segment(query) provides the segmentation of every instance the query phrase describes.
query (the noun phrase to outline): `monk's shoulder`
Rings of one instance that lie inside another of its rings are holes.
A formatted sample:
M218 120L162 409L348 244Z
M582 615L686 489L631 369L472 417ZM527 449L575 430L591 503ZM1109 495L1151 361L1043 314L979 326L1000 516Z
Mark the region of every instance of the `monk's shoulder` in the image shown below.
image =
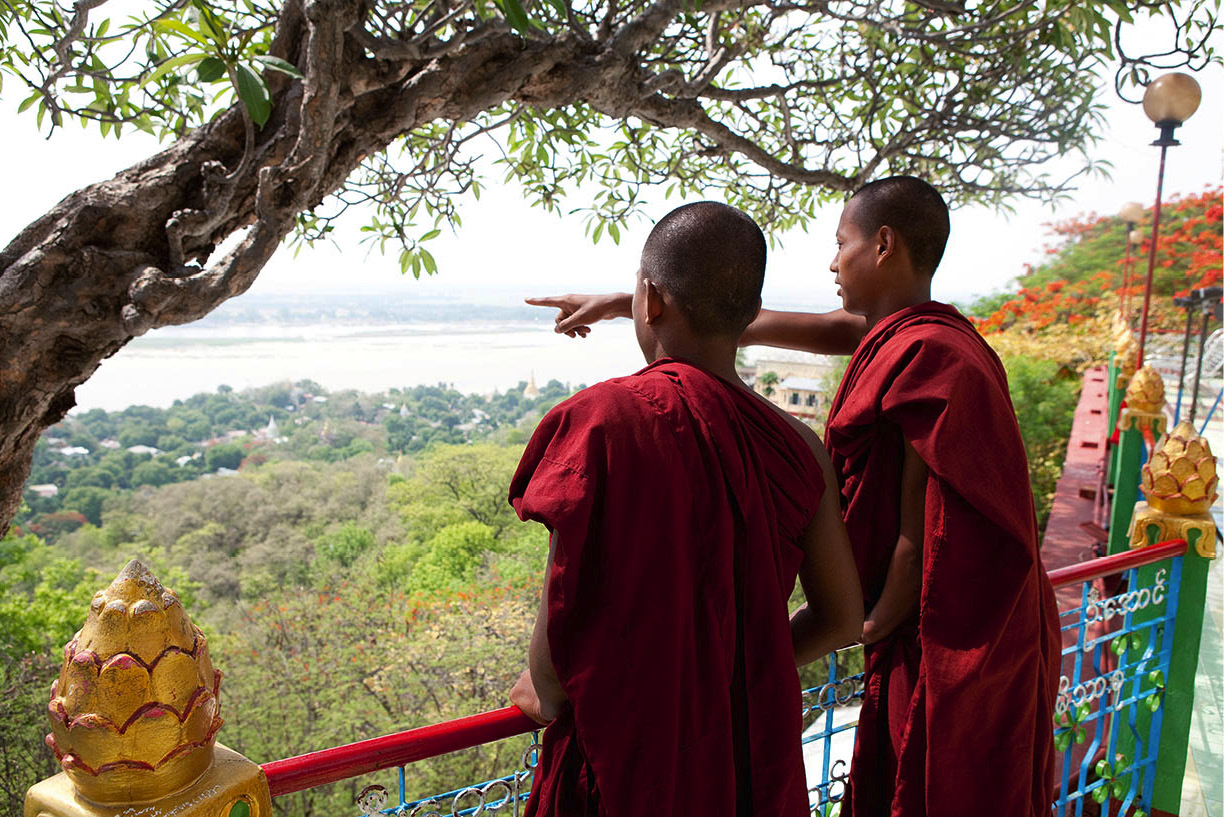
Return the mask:
M582 390L556 406L545 417L555 422L563 420L576 421L586 426L617 427L655 413L649 404L648 395L644 394L635 375L600 382Z
M759 394L752 393L752 397L764 404L780 423L786 425L796 433L812 453L820 467L824 469L829 460L829 456L825 447L818 434L809 426Z
M972 327L966 328L939 321L912 324L902 327L884 343L884 349L894 357L937 359L949 368L980 368L984 366L992 367L998 358L987 343Z

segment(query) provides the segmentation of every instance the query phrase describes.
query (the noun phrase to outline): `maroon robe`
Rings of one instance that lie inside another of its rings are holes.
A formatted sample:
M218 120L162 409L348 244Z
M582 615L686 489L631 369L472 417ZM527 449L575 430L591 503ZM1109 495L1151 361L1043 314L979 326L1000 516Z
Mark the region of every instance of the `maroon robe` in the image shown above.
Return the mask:
M551 657L569 704L545 733L527 814L632 816L689 814L806 817L809 809L801 750L801 696L789 630L787 605L803 555L796 541L815 513L824 481L809 446L779 412L757 396L687 363L664 358L634 375L594 385L553 409L538 426L511 484L510 500L521 518L543 522L553 532L554 559L548 590L548 635Z
M860 716L843 817L1049 816L1054 778L1052 715L1058 677L1060 639L1053 590L1038 557L1036 524L1025 453L1001 363L970 323L951 306L931 302L894 313L875 326L855 351L830 411L826 439L841 486L843 509L868 612L880 597L898 534L904 437L929 467L924 509L923 568L919 615L886 638L866 649L866 694Z

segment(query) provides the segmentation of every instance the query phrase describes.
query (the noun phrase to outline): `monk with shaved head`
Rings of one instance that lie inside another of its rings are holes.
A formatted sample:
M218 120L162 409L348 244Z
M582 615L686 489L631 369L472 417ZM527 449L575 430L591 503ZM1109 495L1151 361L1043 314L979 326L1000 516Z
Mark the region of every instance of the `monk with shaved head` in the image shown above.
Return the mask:
M837 252L831 265L844 309L818 315L762 310L739 342L853 356L829 411L825 442L838 476L841 500L864 602L865 692L841 817L1046 817L1052 800L1054 761L1052 719L1061 644L1053 592L1037 553L1037 531L1025 453L1000 360L957 309L931 300L931 284L951 231L948 209L938 191L921 179L902 175L870 183L849 198L836 229ZM593 321L625 314L629 296L614 294L528 301L558 307L557 331L584 337Z
M804 817L810 810L801 750L801 692L796 668L856 638L862 626L862 599L839 509L836 480L825 448L809 429L748 389L734 369L738 338L758 313L766 258L766 240L749 216L722 204L703 202L680 207L658 222L645 244L631 299L631 314L647 366L635 374L594 385L556 407L540 422L512 481L509 499L521 518L542 522L550 532L550 553L526 670L510 695L514 704L546 726L527 815L634 817L683 814ZM789 618L787 604L798 576L808 603Z

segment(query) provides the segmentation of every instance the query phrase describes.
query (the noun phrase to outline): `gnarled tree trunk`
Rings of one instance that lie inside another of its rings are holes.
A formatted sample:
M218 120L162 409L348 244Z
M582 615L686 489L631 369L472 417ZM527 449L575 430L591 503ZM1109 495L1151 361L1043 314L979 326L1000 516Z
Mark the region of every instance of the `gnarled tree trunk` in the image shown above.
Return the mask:
M248 288L293 226L297 215L340 187L361 162L413 128L435 120L464 121L510 100L531 106L554 107L582 100L603 113L680 127L713 127L696 101L658 97L635 53L659 34L679 9L677 0L662 0L599 42L569 32L536 42L518 37L501 21L490 22L480 36L444 43L434 53L373 40L363 27L361 0L288 0L279 19L271 53L298 65L304 81L271 74L273 117L257 132L238 106L176 141L169 148L105 181L75 192L20 233L0 254L0 531L6 530L18 508L37 437L75 405L74 390L108 357L148 329L194 321ZM217 260L209 255L226 236L247 229L238 246ZM708 13L733 3L718 0L704 4ZM847 183L831 174L817 181Z

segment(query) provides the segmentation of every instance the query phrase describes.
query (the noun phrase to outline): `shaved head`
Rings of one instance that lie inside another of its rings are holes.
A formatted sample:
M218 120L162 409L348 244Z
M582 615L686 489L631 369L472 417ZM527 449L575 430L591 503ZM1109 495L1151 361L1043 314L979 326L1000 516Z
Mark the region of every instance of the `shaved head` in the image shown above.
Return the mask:
M680 206L657 223L647 239L641 255L641 275L672 296L694 332L703 335L740 335L757 314L764 277L767 249L765 238L756 223L744 212L724 204L706 201Z
M950 232L949 210L942 197L934 187L922 179L910 176L894 176L871 182L860 189L850 198L854 206L852 220L864 234L871 235L884 226L892 228L901 238L917 271L929 276L933 275L943 255Z

